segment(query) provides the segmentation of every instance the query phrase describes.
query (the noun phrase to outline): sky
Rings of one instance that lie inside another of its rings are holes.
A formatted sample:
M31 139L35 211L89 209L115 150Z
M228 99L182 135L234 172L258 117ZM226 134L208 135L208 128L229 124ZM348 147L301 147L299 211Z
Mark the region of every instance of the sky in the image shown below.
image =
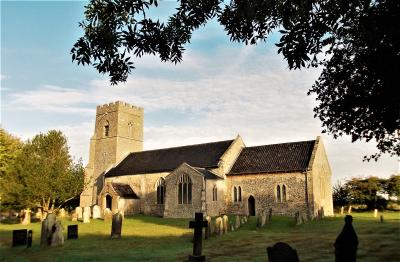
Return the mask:
M71 153L75 159L82 158L85 164L88 158L89 140L94 131L95 109L99 105L119 100L144 108L144 149L151 149L232 139L240 134L247 146L311 140L321 135L327 152L333 174L332 182L343 181L352 177L378 176L387 177L398 171L398 159L385 155L377 162L363 162L363 156L378 152L375 144L362 142L351 143L349 136L334 140L329 134L321 134L321 122L313 117L313 109L317 104L314 97L306 94L321 72L320 68L291 71L274 45L279 37L277 33L272 34L268 40L252 46L230 42L222 27L213 21L196 31L183 56L183 62L177 65L160 62L157 57L147 56L135 60L135 69L126 83L111 87L106 76L98 74L94 68L79 66L71 61L70 51L74 43L83 33L77 24L84 19L84 1L1 1L1 112L0 121L3 128L24 140L52 129L61 130L67 137ZM150 15L164 19L173 12L176 3L172 1L161 1L159 8L150 11Z

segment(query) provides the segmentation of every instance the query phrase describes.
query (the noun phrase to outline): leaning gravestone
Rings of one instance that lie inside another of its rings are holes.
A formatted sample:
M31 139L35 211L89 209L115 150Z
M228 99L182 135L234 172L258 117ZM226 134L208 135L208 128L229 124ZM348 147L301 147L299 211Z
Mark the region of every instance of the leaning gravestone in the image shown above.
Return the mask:
M223 231L224 235L226 233L228 233L229 229L229 219L227 215L225 215L222 217L223 221Z
M53 225L51 239L50 245L53 247L57 246L61 246L64 244L63 227L61 223L61 221L55 221L57 222Z
M95 219L101 218L101 211L100 206L96 205L94 205L92 209L92 218Z
M80 218L81 220L83 216L82 211L83 213L82 207L76 207L75 212L77 215L78 221Z
M223 221L221 217L217 217L215 220L215 231L214 229L215 234L220 235L224 234L223 233Z
M91 212L90 207L86 207L84 208L83 217L83 223L90 223L90 218Z
M336 261L339 262L344 261L348 262L352 262L356 261L356 256L358 244L358 238L354 229L352 225L352 216L346 214L345 220L345 224L341 232L338 236L334 244Z
M51 213L49 213L46 218L42 222L41 234L41 238L40 245L43 246L47 246L51 244L51 238L53 230L53 226L54 226L56 222L56 218L55 214Z
M282 242L278 242L272 247L267 247L267 251L268 257L269 262L299 262L299 257L298 259L297 251L291 247L287 244Z
M30 209L26 209L22 212L24 212L24 217L22 222L21 223L21 224L26 225L30 224L31 222L31 211Z
M122 216L120 212L118 212L112 216L112 224L111 239L117 238L121 238L122 220Z
M236 215L235 224L235 229L239 229L241 224L240 217L239 215Z
M22 229L20 230L13 230L12 247L20 246L24 246L27 245L27 241L28 233L27 229Z
M111 222L112 220L112 213L110 209L106 208L104 211L104 221L107 222Z
M206 216L207 226L205 229L205 239L209 239L211 235L211 218L210 216Z
M68 225L67 230L67 240L72 239L78 239L78 225Z

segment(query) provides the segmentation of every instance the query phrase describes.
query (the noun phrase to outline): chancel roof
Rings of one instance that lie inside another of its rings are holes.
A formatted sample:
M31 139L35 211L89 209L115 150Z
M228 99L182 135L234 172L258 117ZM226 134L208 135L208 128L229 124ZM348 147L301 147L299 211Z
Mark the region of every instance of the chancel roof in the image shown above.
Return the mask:
M315 140L307 141L287 143L267 145L243 148L243 149L234 164L228 175L246 174L253 173L268 173L283 172L304 171L307 169L312 153L315 142Z
M190 166L202 168L210 168L217 167L219 160L226 150L227 150L234 140L228 140L216 142L184 146L153 150L131 153L115 167L109 170L105 175L105 177L109 177L126 175L145 174L150 173L169 172L175 169L181 164L185 162Z
M131 187L127 184L115 183L113 183L111 184L115 192L120 196L126 198L133 198L138 199L138 197Z

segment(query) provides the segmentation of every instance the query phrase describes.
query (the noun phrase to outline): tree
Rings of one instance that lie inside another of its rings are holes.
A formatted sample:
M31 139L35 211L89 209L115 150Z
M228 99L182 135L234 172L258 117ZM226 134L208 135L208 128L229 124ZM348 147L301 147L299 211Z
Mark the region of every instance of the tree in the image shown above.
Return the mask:
M254 44L265 41L270 33L279 30L281 37L277 45L291 69L322 66L323 72L308 93L316 94L319 104L314 110L316 116L322 121L323 131L332 134L334 138L344 135L350 135L353 141L364 139L376 141L379 152L365 159L378 159L381 154L400 155L400 140L396 133L400 126L400 95L396 78L400 73L400 28L398 24L400 17L400 0L298 0L294 1L278 0L232 0L227 4L222 0L181 0L175 14L171 15L166 24L145 15L149 8L158 6L157 0L91 0L86 7L85 18L80 24L84 31L84 36L78 39L71 51L73 61L83 65L93 65L100 73L109 75L112 84L126 81L129 74L134 68L133 59L148 54L158 55L162 61L177 63L181 61L184 50L184 45L190 43L192 32L215 17L224 28L232 41Z
M6 173L10 172L10 170L14 164L15 160L21 151L23 144L19 139L6 132L3 128L0 128L0 180Z
M344 206L348 204L349 202L349 197L350 199L348 188L343 185L339 182L337 184L333 186L333 202L334 206Z
M396 197L398 201L399 199L400 201L400 175L393 175L387 180L385 188L390 200L390 197Z
M382 196L385 192L384 186L386 181L385 179L381 179L376 177L369 177L364 179L353 178L345 183L345 187L349 194L350 203L357 204L365 204L369 210L376 208L386 208L386 201Z
M0 182L0 188L4 197L4 201L8 206L13 208L40 207L45 211L52 210L56 207L58 208L81 193L84 187L84 179L82 162L74 163L70 157L66 138L61 132L52 130L45 134L36 135L32 140L27 142L23 147L15 162L12 172L8 173Z

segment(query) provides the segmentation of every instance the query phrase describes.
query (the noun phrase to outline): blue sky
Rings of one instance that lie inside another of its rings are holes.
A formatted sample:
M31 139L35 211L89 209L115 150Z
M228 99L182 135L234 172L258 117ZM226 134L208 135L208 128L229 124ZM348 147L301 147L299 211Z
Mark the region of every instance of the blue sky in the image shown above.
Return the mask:
M318 77L320 69L289 71L282 57L272 43L280 36L273 34L271 40L253 47L230 42L229 38L215 21L196 31L184 55L184 62L177 65L162 63L155 57L146 56L135 63L136 68L126 84L111 88L106 77L99 75L93 68L79 66L71 62L70 48L82 33L77 23L82 20L85 2L75 1L64 2L50 1L1 1L1 126L10 132L24 139L30 138L35 134L52 129L60 129L67 135L72 154L78 158L88 159L89 139L93 131L96 105L120 100L143 107L145 111L145 149L231 139L240 133L247 146L314 139L321 131L319 120L313 118L312 108L317 104L313 98L305 94ZM332 180L369 175L387 176L397 171L397 159L385 156L377 163L362 162L363 155L375 153L375 144L362 142L352 143L347 137L336 140L325 134L324 139L334 176ZM167 0L151 13L164 18L173 11L175 3Z

